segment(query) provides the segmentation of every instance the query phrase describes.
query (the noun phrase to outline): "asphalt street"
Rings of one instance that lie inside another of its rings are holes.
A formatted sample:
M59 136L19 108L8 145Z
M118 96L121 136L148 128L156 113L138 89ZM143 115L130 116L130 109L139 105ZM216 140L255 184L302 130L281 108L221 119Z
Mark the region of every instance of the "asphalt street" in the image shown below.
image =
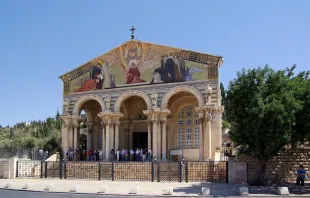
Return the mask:
M121 197L125 197L127 196L117 196L103 195L97 194L99 195L80 194L62 193L41 192L30 192L26 191L8 190L0 190L0 198L55 198L53 197L62 198L96 198L100 197L111 198ZM127 197L133 198L140 198L143 196L132 196L128 195ZM301 197L299 196L286 196L288 197L280 196L283 198L288 198L297 197ZM242 197L240 196L233 196L229 197L225 197L227 198L231 198ZM153 197L149 196L148 198L155 198L157 197ZM265 196L257 196L261 198ZM255 196L249 196L252 198ZM209 196L207 197L211 197L213 196ZM215 197L219 198L218 196Z

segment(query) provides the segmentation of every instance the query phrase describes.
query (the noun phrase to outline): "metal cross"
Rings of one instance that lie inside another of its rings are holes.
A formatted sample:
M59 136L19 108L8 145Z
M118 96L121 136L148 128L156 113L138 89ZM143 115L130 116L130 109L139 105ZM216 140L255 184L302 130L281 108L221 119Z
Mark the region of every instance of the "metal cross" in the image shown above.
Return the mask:
M131 37L131 39L134 39L134 31L136 30L134 26L131 26L133 27L129 30L132 32Z

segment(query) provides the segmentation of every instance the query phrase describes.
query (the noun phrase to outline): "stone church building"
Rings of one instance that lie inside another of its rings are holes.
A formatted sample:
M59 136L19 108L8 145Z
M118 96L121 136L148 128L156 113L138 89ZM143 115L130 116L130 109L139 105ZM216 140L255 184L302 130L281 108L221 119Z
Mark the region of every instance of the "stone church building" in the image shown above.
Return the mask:
M184 158L188 160L205 160L214 159L216 150L222 146L222 113L219 72L220 67L223 62L223 57L140 41L132 39L104 54L60 76L64 84L62 126L62 147L65 153L69 148L75 149L79 146L80 125L82 121L81 112L85 112L87 119L87 150L91 149L102 150L105 159L109 160L110 149L146 148L151 149L156 160L180 160Z

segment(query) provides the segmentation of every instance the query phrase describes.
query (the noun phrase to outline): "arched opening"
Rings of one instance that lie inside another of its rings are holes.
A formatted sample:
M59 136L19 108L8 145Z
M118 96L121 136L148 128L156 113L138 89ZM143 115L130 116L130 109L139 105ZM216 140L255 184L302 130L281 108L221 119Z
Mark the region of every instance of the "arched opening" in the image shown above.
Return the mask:
M147 110L148 106L146 102L143 97L137 96L130 96L123 101L120 105L120 112L125 115L120 119L120 129L119 142L120 148L115 149L143 149L147 148L148 138L148 128L147 117L143 114L143 110Z
M167 102L167 108L172 112L168 118L167 141L168 146L167 150L182 150L182 155L174 156L169 156L170 159L179 160L183 156L188 159L198 159L199 151L199 146L200 132L198 115L195 111L195 107L199 107L199 99L193 94L186 91L180 91L171 96Z
M76 160L81 160L86 161L87 159L88 151L90 150L94 151L95 150L100 150L102 147L102 128L100 119L97 114L101 112L102 112L101 104L96 100L92 99L88 100L87 100L81 104L79 109L78 110L78 115L80 115L83 119L79 126L78 131L78 148L74 148L79 150L78 156L75 157L79 158Z

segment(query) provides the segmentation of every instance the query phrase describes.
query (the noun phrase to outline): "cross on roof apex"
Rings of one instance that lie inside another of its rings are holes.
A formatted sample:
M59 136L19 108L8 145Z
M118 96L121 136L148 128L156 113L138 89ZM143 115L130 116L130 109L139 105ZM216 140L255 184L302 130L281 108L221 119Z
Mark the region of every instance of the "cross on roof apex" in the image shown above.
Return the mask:
M130 28L131 34L131 38L133 41L134 37L134 31L136 30L134 26L132 26L131 30Z

